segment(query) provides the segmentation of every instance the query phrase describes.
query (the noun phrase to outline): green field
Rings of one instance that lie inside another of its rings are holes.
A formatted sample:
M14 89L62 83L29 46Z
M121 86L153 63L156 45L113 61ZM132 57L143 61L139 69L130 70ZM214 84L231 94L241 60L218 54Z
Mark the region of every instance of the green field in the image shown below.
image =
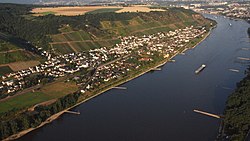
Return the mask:
M0 113L6 112L15 108L17 109L21 109L30 107L33 105L50 100L54 99L59 98L66 95L76 91L77 90L77 86L73 83L70 82L66 83L62 82L58 82L53 84L44 86L42 89L35 92L31 92L17 96L7 100L0 103Z
M39 92L35 92L33 93L29 93L22 95L16 97L0 103L0 113L6 112L14 108L22 108L29 107L36 104L36 103L40 103L44 101L46 101L50 99L48 96L43 94L44 93Z
M52 14L53 15L57 13L55 12L50 11L46 12L40 13L45 16L45 15L49 15Z
M10 43L0 39L0 52L12 50L19 49L18 47Z
M76 43L71 43L72 47L73 45L74 47L77 51L86 51L91 49L95 49L97 45L90 44L90 42L74 42Z
M62 33L74 31L73 30L69 25L64 25L63 27L58 30Z
M37 56L30 52L23 50L19 50L22 48L20 48L15 45L10 43L3 40L0 40L0 64L6 64L19 61L26 61L35 60L39 59L38 56Z
M64 54L69 53L73 53L74 52L70 46L68 45L70 44L64 43L60 44L56 44L52 45L55 50L59 53Z
M82 30L83 31L79 31L78 34L81 36L82 40L91 40L92 39L90 34Z
M115 12L122 9L123 8L102 8L104 9L99 9L85 13L87 14L91 14L104 13L111 12Z
M9 66L3 66L1 67L0 68L0 76L2 76L9 73L13 72Z
M52 35L51 37L53 42L66 42L67 40L65 36L63 35L65 34L55 34L57 35Z
M0 64L6 64L19 61L26 61L33 60L37 59L34 55L28 52L24 51L14 51L16 52L4 53L0 53Z
M67 33L52 35L51 37L53 42L61 42L76 41L80 41L89 40L93 39L91 37L91 35L84 31L80 30L81 31L70 31Z
M71 53L75 51L70 47L72 47L78 51L78 52L87 51L91 49L93 49L103 47L111 47L116 44L121 42L120 41L119 39L113 39L115 40L110 40L104 41L106 40L98 41L91 41L75 42L70 42L70 46L68 43L54 44L52 46L55 50L63 54L67 53Z

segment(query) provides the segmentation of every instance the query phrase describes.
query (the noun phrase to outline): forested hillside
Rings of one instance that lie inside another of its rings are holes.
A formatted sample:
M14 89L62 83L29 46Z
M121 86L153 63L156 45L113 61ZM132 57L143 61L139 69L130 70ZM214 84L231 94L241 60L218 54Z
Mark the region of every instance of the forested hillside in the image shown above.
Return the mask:
M9 34L22 39L32 42L33 45L38 46L45 48L46 48L48 43L51 39L46 35L59 32L58 31L58 24L55 24L57 19L52 18L48 15L44 20L43 18L39 19L32 19L34 18L28 16L29 12L32 8L33 7L25 5L5 4L0 4L0 14L1 12L0 19L0 32Z
M244 141L245 138L250 128L250 75L248 72L248 75L241 81L237 84L237 88L234 93L230 95L227 101L225 112L225 118L224 122L225 126L225 134L229 136L230 140L235 141Z

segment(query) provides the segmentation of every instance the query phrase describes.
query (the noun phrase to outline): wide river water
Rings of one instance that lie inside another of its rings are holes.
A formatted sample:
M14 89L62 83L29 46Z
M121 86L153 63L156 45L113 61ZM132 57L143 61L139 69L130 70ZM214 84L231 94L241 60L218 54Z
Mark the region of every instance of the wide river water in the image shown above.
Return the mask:
M247 34L247 29L250 25L246 22L241 20L235 21L221 16L205 15L207 17L216 20L218 24L216 28L212 30L211 35L207 38L195 48L185 52L185 55L179 55L174 58L177 61L173 63L168 63L162 67L162 71L150 72L123 85L128 90L110 90L95 98L94 98L72 110L80 111L81 115L65 114L58 119L20 138L19 141L57 141L114 141L211 141L215 139L219 128L220 120L193 112L194 108L217 114L222 114L225 107L225 103L227 98L233 91L237 82L241 80L244 76L244 72L249 64L249 61L243 61L236 58L239 57L250 57L250 50L245 50L241 48L250 48L250 41ZM203 64L208 65L198 76L193 72ZM230 71L228 69L239 69L239 73ZM233 24L230 27L229 23Z

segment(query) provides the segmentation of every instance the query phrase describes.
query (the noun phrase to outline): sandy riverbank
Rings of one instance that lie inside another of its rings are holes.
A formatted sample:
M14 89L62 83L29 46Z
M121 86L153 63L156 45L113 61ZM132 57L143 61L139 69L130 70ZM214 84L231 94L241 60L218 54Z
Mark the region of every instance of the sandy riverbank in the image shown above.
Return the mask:
M57 119L58 118L67 111L78 106L83 103L93 98L98 96L103 93L114 88L115 87L125 83L139 77L155 68L165 65L166 63L177 55L186 51L186 50L194 48L207 38L210 35L211 31L214 28L210 28L210 31L207 33L206 34L201 41L197 42L192 48L189 48L185 46L185 49L181 48L174 54L169 58L165 59L160 62L156 63L155 65L151 67L146 69L140 73L139 73L134 76L127 79L122 80L118 82L110 87L108 87L94 95L80 102L75 105L68 108L60 112L53 115L45 121L41 123L38 127L34 128L30 128L28 129L13 135L3 140L3 141L7 141L16 139L21 137L28 133L45 125ZM182 50L181 52L179 51Z

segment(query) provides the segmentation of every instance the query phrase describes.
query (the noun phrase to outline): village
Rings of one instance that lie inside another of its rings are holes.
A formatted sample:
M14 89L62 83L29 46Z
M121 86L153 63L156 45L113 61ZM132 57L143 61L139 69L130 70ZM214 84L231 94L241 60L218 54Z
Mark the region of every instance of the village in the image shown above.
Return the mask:
M72 78L79 86L79 91L82 93L93 90L99 87L100 85L105 84L128 75L132 72L136 71L151 63L157 63L157 61L167 59L176 54L179 53L179 49L185 48L190 42L196 38L202 38L207 31L204 27L197 27L192 26L182 29L178 29L174 31L170 31L165 33L160 32L155 34L147 35L140 37L132 36L124 37L120 37L121 42L113 47L112 48L104 47L98 49L90 50L86 52L65 54L63 55L54 56L48 52L42 50L42 54L48 59L44 63L28 69L8 74L0 78L0 98L2 99L10 95L13 95L20 91L40 85L40 86L55 81L60 78L65 78L65 80ZM95 70L91 76L86 74L91 70ZM85 73L79 73L81 72L87 72Z
M228 17L237 18L245 19L249 19L250 17L250 10L249 5L242 5L236 4L229 7L229 8L222 11L222 14Z
M211 14L219 14L223 15L227 17L233 18L237 18L249 20L250 18L250 4L248 3L231 3L223 2L225 3L220 3L217 5L209 5L208 7L204 6L195 7L192 9L198 12L206 13Z

